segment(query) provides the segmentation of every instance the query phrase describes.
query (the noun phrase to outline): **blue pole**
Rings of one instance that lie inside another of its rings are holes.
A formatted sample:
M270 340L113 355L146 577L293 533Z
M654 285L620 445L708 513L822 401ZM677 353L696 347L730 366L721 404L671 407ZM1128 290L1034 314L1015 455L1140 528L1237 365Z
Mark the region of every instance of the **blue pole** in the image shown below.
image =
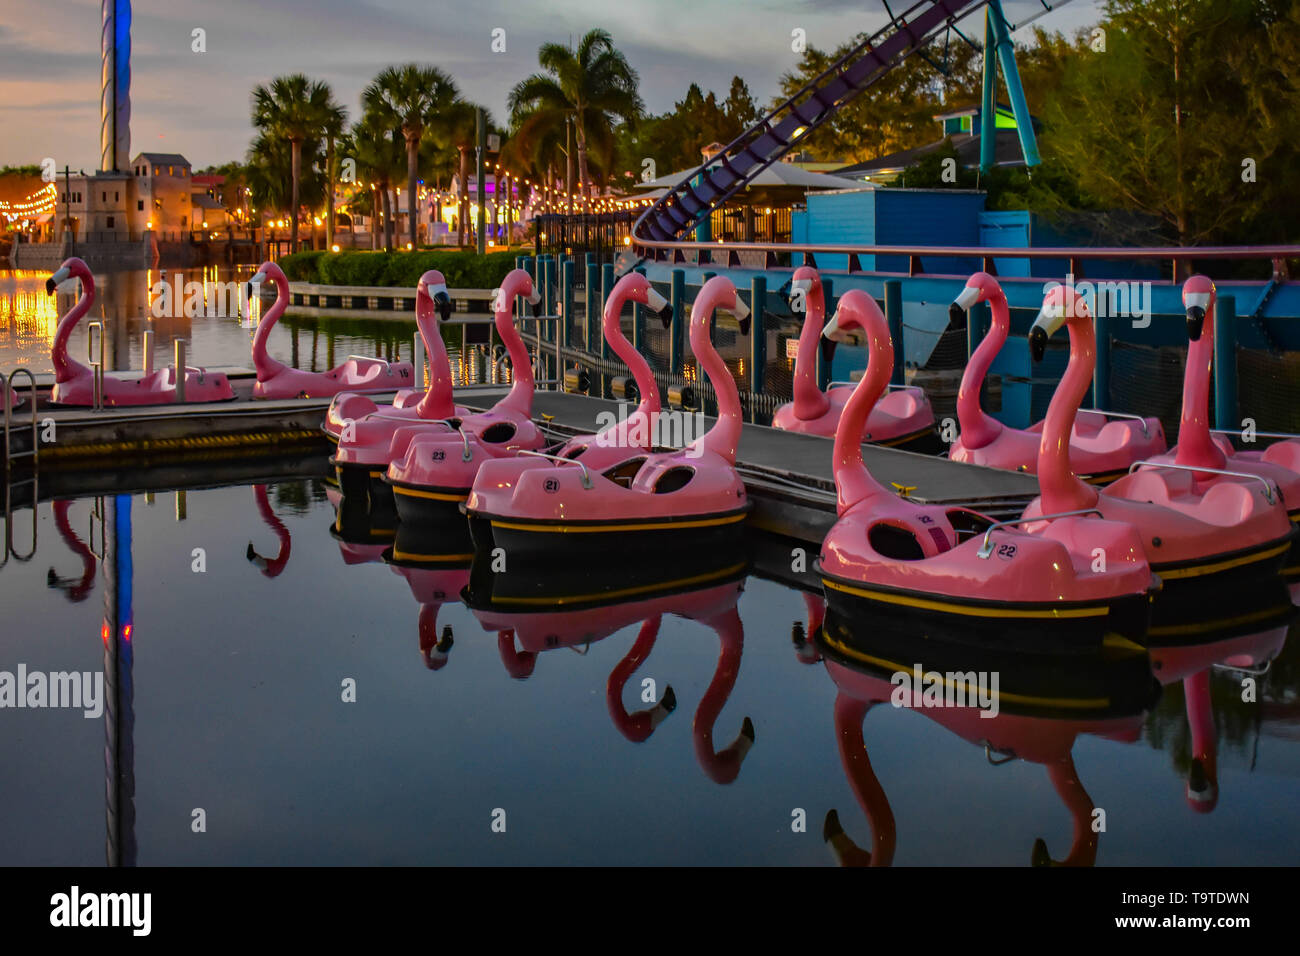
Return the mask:
M898 385L905 384L905 363L902 306L902 289L900 280L891 279L884 282L884 309L894 350L894 362L891 383Z
M685 269L673 269L671 273L670 295L671 311L669 368L670 374L681 374L683 356L684 334L686 322L685 284Z
M614 267L612 263L605 263L601 268L601 310L608 301L615 283L614 274ZM609 344L601 333L601 358L609 358L610 354Z
M1096 313L1094 319L1096 342L1096 359L1094 372L1093 393L1093 406L1104 411L1110 408L1111 356L1111 332L1113 303L1110 299L1110 294L1107 290L1105 302L1101 301L1102 292L1098 293Z
M1014 55L1014 46L1010 38L1006 20L1002 11L1000 0L989 0L989 16L992 21L999 60L1005 80L1015 119L1023 155L1027 166L1039 165L1041 161L1037 146L1031 118L1024 95Z
M632 340L634 349L639 352L644 352L645 347L646 309L638 303L633 305L633 336ZM640 275L646 275L646 267L638 266L633 270Z
M983 78L980 132L980 174L987 173L996 163L996 114L995 93L997 78L996 44L991 10L986 10L986 16L983 61Z
M822 351L819 347L816 352L816 378L819 389L825 390L831 380L831 363L824 361ZM833 294L833 283L831 279L823 278L822 283L826 311L828 316L835 314L835 302Z
M712 242L711 223L711 211L706 211L702 217L696 221L695 236L697 242ZM703 181L703 175L694 178L693 185L697 186L701 186Z
M576 263L572 258L565 257L561 266L561 296L563 316L559 327L562 338L561 342L562 348L568 348L572 335L575 300L574 295L574 274Z
M593 260L590 253L586 268L585 299L586 303L585 320L585 350L590 353L595 351L600 327L600 267Z
M764 387L766 360L766 338L763 307L766 300L767 289L765 276L755 276L751 281L750 307L752 316L751 321L750 352L749 356L751 371L750 375L751 391L755 393L763 393Z
M1215 342L1214 369L1215 420L1217 428L1235 430L1241 427L1239 416L1237 370L1237 320L1235 296L1222 295L1217 298L1215 312L1213 317Z

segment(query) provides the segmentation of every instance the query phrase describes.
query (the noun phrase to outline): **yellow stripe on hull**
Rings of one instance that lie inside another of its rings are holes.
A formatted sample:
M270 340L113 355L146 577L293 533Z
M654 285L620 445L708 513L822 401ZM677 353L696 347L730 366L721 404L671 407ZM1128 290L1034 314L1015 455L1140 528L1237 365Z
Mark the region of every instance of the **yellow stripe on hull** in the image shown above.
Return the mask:
M1077 608L1022 609L1009 607L981 607L926 598L916 598L900 594L856 587L823 577L824 585L835 590L886 603L967 616L1000 619L1042 619L1049 620L1106 617L1110 611L1107 605Z

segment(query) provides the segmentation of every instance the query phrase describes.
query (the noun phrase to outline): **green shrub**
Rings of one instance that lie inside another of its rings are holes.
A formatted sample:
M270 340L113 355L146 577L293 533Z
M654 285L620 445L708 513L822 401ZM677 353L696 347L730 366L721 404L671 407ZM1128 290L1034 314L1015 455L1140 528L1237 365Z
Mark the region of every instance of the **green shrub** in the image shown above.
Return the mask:
M515 267L516 254L510 251L494 252L479 256L476 252L456 250L421 250L412 252L344 251L335 254L318 251L301 252L282 258L279 263L290 280L334 285L394 287L414 286L425 271L434 268L442 272L450 288L491 289L499 286L505 275Z

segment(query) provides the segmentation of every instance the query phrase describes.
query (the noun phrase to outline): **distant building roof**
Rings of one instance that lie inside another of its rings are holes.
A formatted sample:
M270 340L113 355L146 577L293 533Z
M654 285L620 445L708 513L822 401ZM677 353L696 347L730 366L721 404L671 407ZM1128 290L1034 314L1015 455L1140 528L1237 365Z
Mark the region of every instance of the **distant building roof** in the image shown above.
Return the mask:
M192 182L197 185L214 186L223 186L227 178L223 175L217 174L194 174L191 178Z
M206 209L224 209L223 204L207 194L195 192L192 196L192 205Z
M191 165L187 159L181 154L166 153L142 152L136 156L133 162L142 159L154 165L182 165L187 167Z

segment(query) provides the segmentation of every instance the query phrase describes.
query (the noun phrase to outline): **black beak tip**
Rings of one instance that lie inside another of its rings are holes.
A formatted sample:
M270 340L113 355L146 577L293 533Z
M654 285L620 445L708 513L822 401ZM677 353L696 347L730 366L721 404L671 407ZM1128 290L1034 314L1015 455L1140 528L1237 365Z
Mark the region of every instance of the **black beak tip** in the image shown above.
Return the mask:
M1206 315L1205 310L1199 306L1193 306L1188 308L1186 314L1189 339L1194 342L1200 339L1203 330L1204 322Z
M752 322L752 316L748 314L745 317L739 320L739 328L742 335L747 335L749 334Z
M1045 354L1048 338L1045 330L1040 327L1034 327L1031 331L1029 337L1029 345L1032 360L1036 363L1042 361Z
M829 363L832 361L836 348L836 341L830 338L822 337L820 345L822 357L824 362Z
M47 295L53 295L56 289L57 285L53 277L47 278L45 286Z
M442 321L447 321L450 317L452 304L449 296L444 293L437 293L434 297L434 302L437 307L438 313Z
M671 325L672 319L672 315L671 310L665 309L658 313L661 322L664 329L668 329Z
M966 312L955 302L950 305L948 310L949 316L950 328L964 323L966 319Z

